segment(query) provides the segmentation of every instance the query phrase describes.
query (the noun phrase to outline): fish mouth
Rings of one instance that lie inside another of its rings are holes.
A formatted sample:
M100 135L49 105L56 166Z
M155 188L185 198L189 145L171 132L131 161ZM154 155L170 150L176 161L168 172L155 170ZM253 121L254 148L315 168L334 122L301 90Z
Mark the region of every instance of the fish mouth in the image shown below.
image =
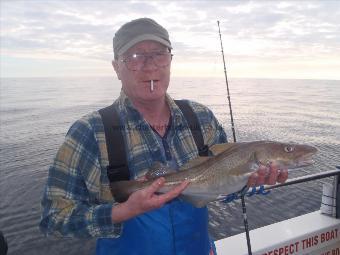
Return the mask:
M312 157L315 153L313 152L308 154L307 154L301 157L297 160L297 162L296 166L298 167L307 166L312 164L315 163L315 162Z
M297 165L298 167L307 166L315 163L316 162L312 159L305 159L301 161L299 161L299 163Z

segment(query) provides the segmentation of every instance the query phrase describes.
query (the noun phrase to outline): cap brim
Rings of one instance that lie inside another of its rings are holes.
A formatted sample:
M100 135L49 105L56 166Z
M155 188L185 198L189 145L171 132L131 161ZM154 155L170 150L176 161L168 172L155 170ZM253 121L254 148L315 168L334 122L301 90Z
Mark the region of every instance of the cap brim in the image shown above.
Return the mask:
M138 36L124 45L117 53L118 55L122 55L125 52L130 48L139 42L149 40L158 42L166 46L171 49L172 49L172 47L170 43L166 40L160 37L156 36L152 34L145 34Z

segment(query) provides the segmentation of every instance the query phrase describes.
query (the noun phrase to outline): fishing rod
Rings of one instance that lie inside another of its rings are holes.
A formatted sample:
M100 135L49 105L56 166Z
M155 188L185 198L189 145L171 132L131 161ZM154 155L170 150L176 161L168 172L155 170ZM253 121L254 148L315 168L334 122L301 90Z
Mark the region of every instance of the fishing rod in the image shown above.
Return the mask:
M228 80L224 54L222 39L220 29L219 21L217 21L219 34L220 42L221 46L221 50L223 61L225 78L227 89L227 95L229 106L230 115L231 121L231 126L233 137L234 142L236 142L236 137L234 123L233 115L232 111L231 100L230 96ZM245 199L244 200L245 193L242 193L241 198L243 217L244 225L245 229L247 244L248 251L248 255L252 255L251 245L249 231L249 227L247 217Z
M221 34L220 29L219 21L217 21L219 33L221 47L221 51L223 60L224 68L225 79L227 88L227 95L229 106L230 115L231 121L231 126L233 137L234 142L236 142L236 138L235 131L234 123L232 110L231 101L229 89L229 87L227 75L225 60L223 46Z

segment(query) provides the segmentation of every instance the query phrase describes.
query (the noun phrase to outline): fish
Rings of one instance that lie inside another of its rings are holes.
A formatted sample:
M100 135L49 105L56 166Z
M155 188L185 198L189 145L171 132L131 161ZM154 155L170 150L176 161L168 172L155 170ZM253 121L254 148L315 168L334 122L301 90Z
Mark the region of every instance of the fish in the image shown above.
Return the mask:
M187 188L180 194L179 198L199 208L205 206L210 202L218 200L228 195L239 191L246 186L248 180L251 174L258 170L261 165L267 166L272 163L280 169L295 169L313 164L312 156L317 152L316 148L310 145L303 144L287 143L272 141L254 141L250 142L244 142L215 144L209 148L211 156L203 157L199 157L190 161L184 165L178 170L171 169L157 161L148 171L146 181L133 180L112 182L110 184L111 193L116 202L125 202L131 194L136 191L147 187L157 178L161 176L165 177L165 183L158 192L164 193L170 190L185 180L189 181Z

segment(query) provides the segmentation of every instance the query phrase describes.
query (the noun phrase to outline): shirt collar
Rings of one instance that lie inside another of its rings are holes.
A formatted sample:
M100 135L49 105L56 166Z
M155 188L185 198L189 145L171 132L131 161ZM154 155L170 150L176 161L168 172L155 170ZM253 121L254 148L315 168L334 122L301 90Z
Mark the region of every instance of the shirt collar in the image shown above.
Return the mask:
M133 105L131 101L128 97L124 92L125 91L121 90L119 98L115 102L118 106L119 112L123 113L127 116L129 120L133 120L132 122L128 122L129 127L132 128L142 124L145 124L145 121L141 114L138 111ZM171 112L172 120L172 124L174 128L183 126L185 122L185 119L182 112L175 102L168 93L167 95L166 93L166 100L169 106Z

